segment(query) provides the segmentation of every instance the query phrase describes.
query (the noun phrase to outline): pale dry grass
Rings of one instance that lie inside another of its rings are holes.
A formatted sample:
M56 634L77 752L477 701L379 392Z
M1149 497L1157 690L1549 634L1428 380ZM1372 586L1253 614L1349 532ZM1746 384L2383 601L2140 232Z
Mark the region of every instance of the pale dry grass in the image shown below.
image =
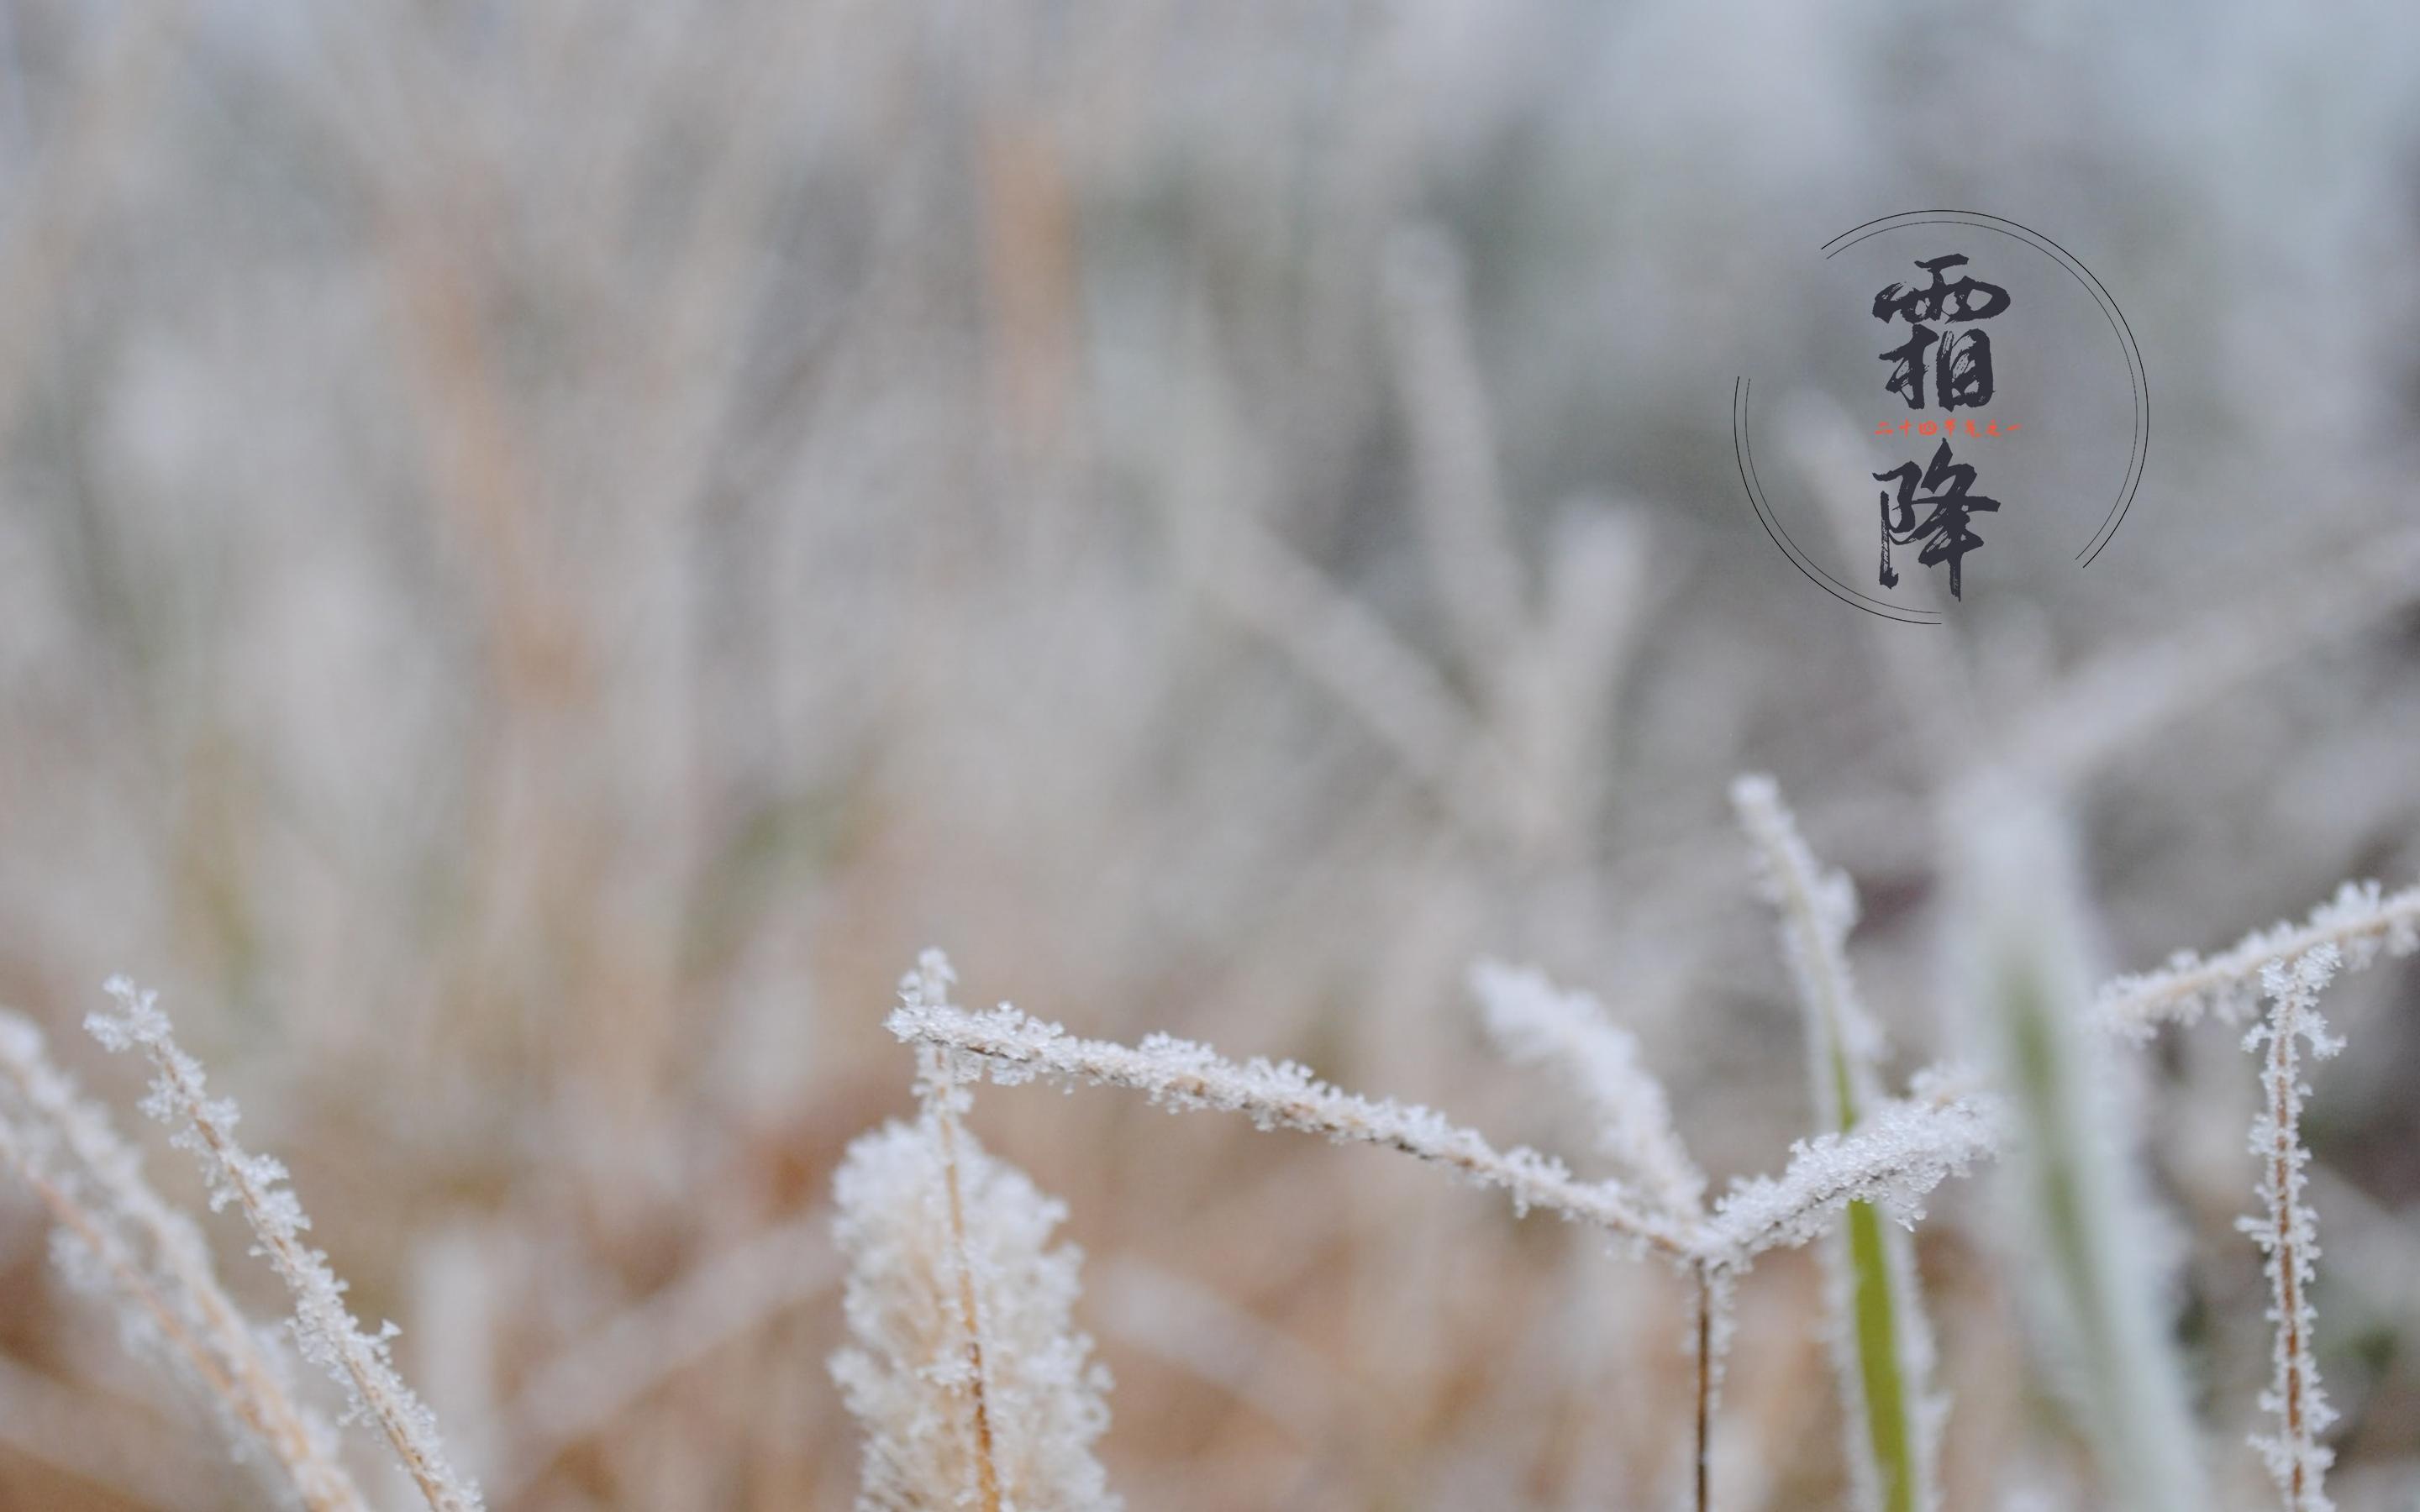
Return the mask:
M2033 15L1978 47L1961 18L1782 7L982 5L273 5L22 0L0 21L0 988L107 1107L132 1106L126 1075L73 1032L111 971L156 981L257 1145L285 1154L356 1315L401 1323L396 1356L500 1508L846 1507L860 1438L824 1366L844 1328L818 1226L847 1142L910 1106L882 1012L900 960L944 940L985 989L1122 1043L1156 1030L1307 1063L1600 1174L1592 1119L1488 1056L1464 981L1475 959L1523 961L1595 991L1664 1084L1673 1126L1714 1195L1817 1130L1793 988L1723 798L1734 772L1777 773L1813 850L1857 883L1856 986L1890 1047L1884 1085L1947 1054L1997 1064L1962 1019L1969 765L1996 761L2061 792L2083 988L2301 912L2346 877L2412 878L2415 560L2403 527L2414 79L2406 16L2305 26L2229 0L2179 50L2155 14ZM1601 1507L1611 1485L1651 1506L1692 1479L1694 1289L1392 1162L1097 1096L986 1095L967 1127L1064 1203L1092 1275L1157 1278L1093 1323L1119 1386L1103 1464L1130 1504L1160 1510ZM2054 228L2118 290L2151 354L2158 427L2136 514L2091 570L1975 558L1965 616L1930 640L1876 640L1777 560L1739 497L1722 408L1743 349L1822 347L1840 315L1788 282L1821 236L1940 187ZM2325 1244L2314 1362L2338 1412L2327 1489L2345 1511L2410 1504L2420 1397L2397 1257L2416 1244L2409 968L2387 957L2330 987L2326 1016L2356 1049L2319 1072L2302 1133ZM2204 1026L2103 1055L2142 1162L2110 1196L2145 1211L2151 1341L2182 1357L2213 1497L2269 1494L2248 1431L2271 1375L2271 1285L2243 1237L2260 1068ZM259 1502L207 1410L116 1348L114 1315L47 1279L48 1208L18 1187L0 1211L0 1354L53 1434L0 1427L0 1506L212 1512ZM2000 1219L2007 1165L1940 1204L1909 1256L1934 1325L1944 1504L2096 1505L2109 1459ZM1759 1263L1709 1431L1724 1512L1841 1504L1857 1488L1812 1256ZM265 1320L289 1305L231 1211L202 1223L232 1306ZM1910 131L1914 77L1950 79L1975 132ZM410 1502L360 1433L347 1469L374 1500ZM159 1197L199 1215L201 1187L155 1152Z

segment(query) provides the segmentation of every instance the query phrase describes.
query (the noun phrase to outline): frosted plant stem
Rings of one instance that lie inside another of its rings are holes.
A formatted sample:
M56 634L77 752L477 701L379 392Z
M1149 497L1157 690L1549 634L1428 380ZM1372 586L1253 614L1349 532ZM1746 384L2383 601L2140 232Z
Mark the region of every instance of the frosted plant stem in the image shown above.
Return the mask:
M988 1154L965 1121L970 1060L930 1045L918 1054L920 1111L913 1122L892 1122L853 1141L834 1179L837 1242L849 1265L845 1304L850 1340L829 1363L849 1411L863 1428L860 1512L1122 1512L1092 1447L1109 1426L1109 1376L1072 1316L1080 1289L1077 1248L1048 1243L1067 1211L1015 1168ZM928 949L900 985L902 1007L945 1008L953 974L942 954Z
M1453 1125L1434 1110L1351 1094L1318 1081L1302 1067L1258 1060L1242 1064L1226 1061L1202 1045L1154 1034L1136 1047L1079 1039L1008 1008L977 1014L953 1006L910 1003L892 1011L887 1026L902 1040L976 1056L1001 1086L1042 1077L1115 1086L1142 1092L1172 1111L1216 1109L1244 1113L1264 1128L1286 1127L1344 1142L1378 1144L1452 1169L1479 1183L1503 1188L1519 1208L1543 1207L1594 1225L1642 1250L1652 1249L1679 1261L1693 1257L1699 1237L1691 1227L1644 1204L1618 1181L1581 1182L1561 1164L1524 1148L1499 1151L1475 1132Z
M1342 1091L1294 1062L1227 1061L1207 1046L1155 1033L1135 1046L1079 1039L1006 1006L975 1014L946 1001L947 961L929 950L885 1026L925 1054L928 1105L954 1106L961 1095L952 1079L963 1065L1005 1087L1041 1079L1137 1089L1171 1112L1211 1110L1242 1113L1263 1131L1280 1127L1397 1149L1509 1193L1520 1211L1542 1207L1598 1227L1636 1257L1657 1252L1693 1277L1697 1290L1696 1498L1702 1512L1710 1491L1711 1435L1728 1335L1730 1288L1763 1252L1820 1239L1854 1206L1913 1228L1932 1188L1993 1151L1999 1118L1994 1103L1947 1071L1918 1074L1906 1100L1879 1100L1856 1127L1797 1142L1781 1174L1738 1181L1710 1213L1702 1206L1696 1171L1669 1127L1665 1099L1634 1058L1635 1046L1590 999L1556 993L1535 975L1483 969L1477 978L1497 1034L1519 1058L1531 1059L1558 1048L1575 1055L1574 1071L1605 1119L1625 1165L1651 1175L1637 1192L1618 1180L1578 1181L1561 1163L1522 1147L1505 1152L1431 1109Z
M1577 1089L1598 1126L1598 1149L1616 1163L1618 1172L1674 1222L1694 1226L1704 1220L1706 1182L1673 1125L1668 1097L1647 1065L1636 1037L1616 1024L1602 1003L1587 993L1561 991L1539 972L1481 960L1469 972L1470 986L1484 1007L1487 1031L1507 1058L1516 1065L1554 1067Z
M51 1180L30 1167L21 1167L20 1173L58 1225L101 1259L113 1279L159 1331L163 1340L182 1358L208 1391L237 1408L249 1427L268 1440L271 1428L243 1398L232 1376L178 1314L160 1290L144 1276L119 1244L102 1231L101 1223Z
M947 1080L946 1052L930 1056L942 1088L930 1097L937 1123L949 1207L952 1239L956 1254L958 1304L965 1328L979 1493L984 1512L1001 1512L1001 1502L993 1432L985 1387L986 1378L971 1252L968 1240L957 1154L957 1120Z
M2300 1118L2306 1088L2302 1083L2299 1039L2321 1058L2342 1048L2316 1013L2317 998L2338 964L2335 947L2323 945L2290 964L2273 964L2263 974L2263 987L2273 1001L2270 1018L2246 1035L2247 1049L2266 1048L2265 1107L2252 1130L2252 1152L2264 1163L2259 1189L2265 1211L2238 1224L2264 1250L2275 1334L2273 1380L2262 1405L2278 1418L2277 1435L2255 1438L2279 1488L2286 1512L2331 1512L2322 1482L2333 1454L2318 1441L2335 1416L2318 1377L2311 1336L2318 1316L2308 1295L2318 1255L2316 1215L2304 1201L2308 1152L2300 1140Z
M85 1102L45 1055L38 1029L11 1015L0 1015L0 1082L15 1107L0 1117L0 1153L15 1165L62 1229L106 1271L109 1279L158 1331L159 1338L230 1413L230 1421L257 1440L290 1479L294 1496L308 1512L361 1512L366 1504L333 1454L325 1428L297 1404L250 1324L220 1286L198 1232L183 1215L167 1207L142 1177L137 1160L98 1107Z
M2304 1263L2293 1244L2291 1196L2286 1204L2272 1204L2270 1246L2287 1258L2272 1262L2284 1389L2279 1410L2288 1443L2299 1445L2308 1441L2304 1397L2305 1388L2301 1362L2308 1348L2301 1314L2304 1304L2297 1273ZM2269 1114L2275 1131L2269 1179L2273 1189L2299 1196L2301 1181L2293 1168L2299 1127L2289 1098L2281 1091L2273 1093ZM2269 1063L2272 1085L2281 1088L2297 1073L2290 1031L2273 1034ZM2308 1489L2306 1464L2299 1455L2291 1465L2286 1501L2297 1509L2304 1504Z
M2229 1022L2241 1022L2257 1003L2256 988L2269 966L2295 962L2327 946L2344 969L2359 971L2384 956L2406 956L2420 949L2420 886L2385 895L2376 882L2347 882L2301 926L2282 924L2252 933L2228 949L2206 960L2191 951L2178 953L2163 970L2119 978L2102 988L2099 1009L2109 1028L2140 1041L2164 1023L2191 1024L2209 1011Z
M1172 1111L1213 1109L1243 1113L1263 1129L1282 1127L1394 1149L1508 1192L1518 1209L1545 1208L1598 1227L1637 1253L1655 1252L1683 1266L1705 1262L1724 1273L1743 1270L1766 1250L1801 1245L1824 1233L1847 1205L1870 1202L1894 1221L1912 1226L1932 1188L1992 1152L1996 1137L1997 1106L1947 1071L1918 1073L1908 1099L1878 1103L1855 1131L1799 1141L1781 1175L1739 1181L1704 1222L1683 1221L1641 1200L1619 1181L1581 1182L1559 1162L1523 1147L1500 1152L1474 1132L1453 1125L1434 1110L1342 1092L1293 1063L1227 1061L1204 1045L1154 1034L1135 1047L1077 1038L1005 1006L979 1014L945 1003L905 1002L886 1021L902 1041L970 1055L1002 1087L1034 1080L1084 1081L1138 1090Z
M157 1072L145 1111L178 1129L174 1142L194 1155L209 1185L213 1209L235 1203L254 1230L259 1249L294 1296L296 1332L305 1353L350 1390L356 1412L375 1419L433 1512L480 1512L485 1504L475 1485L450 1466L432 1415L397 1376L389 1357L392 1325L376 1337L365 1335L342 1300L342 1287L321 1253L305 1245L299 1237L309 1222L276 1160L247 1152L232 1136L237 1112L231 1101L209 1098L203 1069L176 1043L154 994L139 991L123 979L113 979L106 988L120 1005L117 1015L92 1014L85 1026L105 1047L116 1052L139 1046Z
M1865 1512L1918 1512L1936 1501L1937 1427L1946 1406L1930 1390L1933 1353L1910 1236L1883 1223L1869 1204L1852 1204L1825 1253L1832 1357L1839 1381L1857 1506ZM1772 778L1747 774L1732 784L1731 800L1757 854L1760 888L1776 911L1804 1023L1818 1129L1849 1133L1881 1095L1880 1069L1887 1041L1862 1002L1847 957L1847 940L1858 916L1854 887L1845 872L1824 867L1808 847Z
M294 1495L309 1512L362 1512L365 1505L346 1472L325 1454L306 1420L253 1346L245 1323L229 1309L223 1330L213 1319L212 1342L207 1345L111 1237L102 1233L95 1219L53 1183L28 1169L23 1173L54 1220L106 1266L113 1279L159 1331L162 1339L194 1373L194 1377L257 1437L292 1480Z

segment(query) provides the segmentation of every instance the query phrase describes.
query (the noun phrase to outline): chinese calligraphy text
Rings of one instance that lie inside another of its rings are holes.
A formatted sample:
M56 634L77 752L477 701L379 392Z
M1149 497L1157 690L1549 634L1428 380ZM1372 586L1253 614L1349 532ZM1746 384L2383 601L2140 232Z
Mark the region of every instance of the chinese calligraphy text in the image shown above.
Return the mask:
M1964 267L1969 259L1954 253L1916 262L1930 281L1920 286L1891 283L1875 294L1870 312L1883 323L1904 322L1909 333L1904 344L1877 355L1891 366L1885 387L1916 411L1927 409L1927 382L1941 409L1982 409L1996 393L1990 335L1980 323L2008 311L2011 300L2007 289L1963 274L1952 280L1947 271ZM1999 501L1972 492L1976 469L1955 461L1948 440L1943 440L1926 465L1914 460L1871 475L1875 481L1896 485L1879 495L1882 532L1879 580L1884 587L1896 587L1900 579L1892 561L1892 546L1920 545L1919 565L1948 564L1951 596L1962 598L1962 558L1984 542L1970 527L1973 514L1997 512ZM1916 427L1924 435L1933 435L1936 426L1929 421ZM1954 433L1955 415L1940 428Z

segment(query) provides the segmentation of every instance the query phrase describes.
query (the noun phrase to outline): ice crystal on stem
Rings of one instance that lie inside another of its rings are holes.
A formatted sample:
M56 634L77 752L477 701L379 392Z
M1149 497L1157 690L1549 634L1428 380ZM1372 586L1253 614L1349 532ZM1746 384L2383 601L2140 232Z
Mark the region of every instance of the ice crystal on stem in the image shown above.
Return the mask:
M323 1253L305 1244L300 1236L310 1225L279 1161L246 1151L233 1137L239 1112L231 1100L210 1098L202 1066L178 1044L152 991L139 991L124 978L114 978L105 985L118 1011L88 1015L85 1026L103 1046L115 1052L140 1050L156 1072L143 1111L175 1130L171 1142L192 1154L204 1174L214 1211L232 1204L241 1211L265 1256L295 1299L294 1333L305 1357L324 1369L347 1391L354 1417L375 1420L433 1512L479 1512L484 1503L475 1485L450 1465L432 1412L406 1387L391 1360L395 1325L365 1335L343 1302L344 1284L331 1272Z
M1091 1447L1108 1425L1107 1371L1090 1360L1090 1340L1071 1328L1080 1256L1073 1246L1047 1247L1066 1211L1014 1167L990 1156L959 1121L969 1101L951 1050L926 1048L918 1088L923 1104L914 1123L893 1122L854 1142L836 1178L838 1241L850 1264L845 1306L854 1342L831 1361L848 1408L865 1428L860 1512L922 1512L922 1508L966 1507L989 1512L1113 1512L1118 1506ZM908 1006L946 1007L949 966L930 950L901 988Z
M1938 1500L1937 1442L1947 1404L1931 1391L1933 1347L1921 1303L1912 1240L1866 1203L1851 1203L1824 1250L1831 1352L1846 1410L1843 1415L1858 1506L1871 1512L1916 1512ZM1856 893L1847 873L1820 864L1771 777L1747 774L1731 786L1732 804L1754 849L1761 892L1775 910L1799 1002L1818 1130L1845 1134L1855 1129L1881 1097L1885 1038L1863 1004L1848 963L1847 942L1857 918Z
M14 1015L0 1013L0 1154L30 1184L58 1225L55 1249L70 1279L119 1302L128 1340L162 1355L212 1401L240 1451L262 1451L282 1473L281 1499L314 1512L359 1512L366 1504L336 1456L333 1433L324 1422L296 1403L282 1361L259 1336L220 1286L198 1228L157 1196L143 1176L136 1153L118 1137L102 1110L87 1102L48 1059L39 1029Z
M1135 1046L1080 1039L1005 1006L980 1014L948 1005L910 1002L892 1011L887 1026L900 1039L975 1056L995 1083L1007 1087L1038 1078L1116 1086L1141 1092L1171 1112L1215 1110L1242 1113L1263 1130L1284 1128L1398 1149L1506 1192L1520 1211L1542 1207L1599 1227L1635 1250L1653 1249L1677 1258L1691 1255L1695 1232L1615 1180L1584 1183L1561 1163L1522 1147L1499 1151L1483 1137L1428 1108L1342 1091L1293 1062L1226 1061L1208 1046L1156 1033Z
M1706 1182L1675 1131L1665 1089L1644 1065L1637 1038L1613 1022L1601 1003L1588 993L1559 990L1540 972L1484 960L1471 969L1471 985L1484 1007L1489 1033L1515 1064L1558 1067L1572 1079L1597 1121L1599 1148L1670 1214L1686 1218L1701 1213Z
M1804 840L1773 779L1760 774L1738 778L1730 791L1734 807L1756 850L1761 891L1781 918L1784 952L1809 1021L1810 1059L1827 1070L1818 1080L1823 1123L1836 1127L1856 1112L1842 1094L1827 1068L1836 1057L1848 1068L1844 1074L1870 1083L1870 1068L1881 1058L1883 1037L1856 995L1846 957L1846 941L1857 919L1856 893L1846 873L1822 866Z
M1714 1255L1741 1265L1768 1249L1799 1246L1827 1231L1833 1219L1851 1202L1871 1202L1890 1219L1910 1229L1923 1216L1923 1204L1934 1187L1990 1154L1996 1144L1993 1104L1965 1087L1956 1072L1920 1073L1909 1099L1878 1102L1853 1132L1823 1134L1793 1145L1791 1162L1779 1177L1759 1177L1737 1183L1718 1206L1708 1227L1704 1247Z
M2384 896L2377 882L2347 882L2301 926L2281 923L2249 935L2226 951L2206 959L2189 951L2178 952L2162 970L2119 978L2102 988L2100 1008L2110 1027L2140 1041L2164 1023L2192 1024L2207 1012L2235 1023L2252 1014L2268 967L2307 957L2323 946L2332 948L2344 969L2361 970L2382 956L2404 956L2420 949L2420 886Z
M2420 887L2383 897L2375 883L2348 883L2306 922L2257 933L2212 960L2180 954L2165 971L2119 980L2104 989L2101 1008L2109 1026L2141 1040L2163 1021L2189 1023L2208 1011L2233 1020L2250 1011L2254 981L2271 1008L2243 1036L2246 1050L2264 1053L2261 1107L2251 1127L2250 1149L2260 1164L2257 1190L2263 1211L2238 1223L2263 1251L2274 1334L2272 1381L2260 1406L2277 1420L2274 1433L2255 1436L2288 1512L2330 1512L2323 1480L2334 1455L2319 1440L2335 1417L2319 1379L2312 1341L2318 1316L2310 1293L2319 1256L2316 1215L2304 1198L2309 1152L2301 1136L2303 1104L2310 1090L2302 1079L2302 1053L2322 1059L2342 1048L2317 1011L2318 999L2338 970L2420 949Z
M1658 1253L1688 1272L1699 1288L1699 1506L1706 1505L1706 1426L1718 1385L1730 1282L1767 1248L1806 1242L1853 1202L1873 1202L1901 1222L1913 1223L1931 1187L1991 1150L1994 1120L1987 1101L1945 1077L1920 1077L1913 1101L1880 1103L1858 1130L1801 1144L1784 1176L1740 1184L1710 1218L1697 1201L1679 1208L1619 1180L1581 1181L1559 1162L1524 1148L1503 1150L1430 1109L1342 1091L1291 1062L1228 1061L1204 1045L1155 1034L1135 1046L1081 1039L1004 1006L978 1014L949 1004L933 987L946 983L945 964L928 951L924 970L911 978L887 1026L902 1041L939 1054L944 1074L977 1069L1003 1087L1039 1079L1125 1087L1173 1111L1216 1110L1242 1113L1264 1130L1285 1128L1397 1149L1506 1192L1520 1211L1542 1207L1599 1227L1634 1254ZM1678 1197L1695 1170L1671 1131L1664 1097L1602 1013L1514 974L1485 979L1512 1007L1504 1024L1524 1057L1545 1042L1576 1034L1592 1057L1578 1070L1594 1099L1623 1089L1641 1103L1622 1114L1614 1142L1631 1165L1662 1170L1661 1189Z
M2319 944L2288 963L2273 962L2262 970L2262 988L2272 1004L2270 1015L2246 1032L2245 1049L2267 1052L2263 1078L2265 1106L2252 1125L2250 1149L2261 1165L2257 1189L2264 1211L2238 1222L2261 1248L2272 1293L2271 1320L2275 1326L2272 1382L2260 1405L2278 1419L2275 1434L2254 1436L2289 1512L2329 1512L2333 1505L2322 1487L2333 1456L2319 1441L2335 1417L2319 1378L2311 1341L2318 1315L2309 1296L2319 1252L2316 1215L2304 1199L2308 1155L2299 1130L2307 1086L2301 1081L2301 1048L2316 1057L2331 1057L2343 1047L2317 1012L2317 999L2340 964L2334 944Z

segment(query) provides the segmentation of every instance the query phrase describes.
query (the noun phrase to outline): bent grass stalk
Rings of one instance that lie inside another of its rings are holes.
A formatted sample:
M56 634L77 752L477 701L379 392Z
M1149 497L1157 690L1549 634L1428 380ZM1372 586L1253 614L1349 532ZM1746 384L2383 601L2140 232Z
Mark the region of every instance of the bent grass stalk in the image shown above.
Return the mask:
M2420 949L2420 885L2384 895L2377 882L2346 882L2301 925L2283 923L2254 933L2210 959L2180 950L2161 970L2118 978L2102 988L2099 1010L2110 1028L2140 1042L2164 1024L2191 1025L2209 1011L2230 1023L2248 1017L2256 1007L2266 967L2309 955L2322 946L2333 947L2344 970L2360 971L2382 957L2404 957Z
M0 1013L0 1155L16 1167L79 1254L68 1254L131 1305L130 1332L145 1333L218 1404L242 1452L256 1443L289 1481L292 1498L309 1512L364 1512L366 1503L335 1455L327 1426L297 1403L256 1332L220 1286L198 1230L150 1189L132 1149L122 1142L101 1109L82 1099L70 1080L48 1060L39 1030L14 1014Z
M970 1012L920 991L907 992L886 1025L902 1041L967 1057L998 1085L1016 1086L1040 1078L1115 1086L1140 1092L1171 1111L1213 1110L1242 1113L1262 1129L1287 1128L1397 1149L1509 1193L1518 1211L1543 1207L1599 1227L1616 1247L1634 1256L1659 1254L1690 1273L1698 1288L1698 1504L1710 1496L1709 1436L1726 1339L1728 1284L1768 1249L1803 1245L1829 1230L1844 1210L1862 1202L1911 1227L1932 1188L1993 1151L1996 1117L1989 1102L1951 1074L1919 1075L1907 1100L1877 1103L1857 1129L1798 1141L1782 1174L1738 1181L1711 1212L1692 1220L1617 1180L1581 1182L1561 1163L1522 1147L1505 1152L1431 1109L1342 1091L1293 1062L1227 1061L1204 1045L1155 1034L1137 1046L1078 1038L1003 1005L986 1013ZM947 977L946 958L928 950L917 978Z
M177 1130L173 1142L192 1153L209 1183L213 1209L235 1204L254 1230L257 1244L294 1297L296 1332L304 1352L349 1391L354 1410L378 1422L396 1455L433 1512L481 1512L484 1503L476 1485L450 1465L432 1412L405 1385L390 1359L395 1325L365 1335L342 1300L342 1288L321 1252L304 1245L299 1235L310 1224L278 1161L246 1151L232 1136L238 1113L231 1100L210 1098L201 1065L178 1046L155 995L118 977L105 985L119 1010L88 1016L85 1026L106 1049L140 1049L156 1072L145 1111Z

